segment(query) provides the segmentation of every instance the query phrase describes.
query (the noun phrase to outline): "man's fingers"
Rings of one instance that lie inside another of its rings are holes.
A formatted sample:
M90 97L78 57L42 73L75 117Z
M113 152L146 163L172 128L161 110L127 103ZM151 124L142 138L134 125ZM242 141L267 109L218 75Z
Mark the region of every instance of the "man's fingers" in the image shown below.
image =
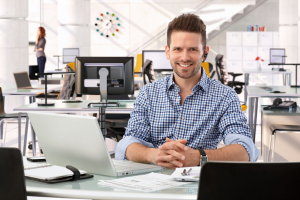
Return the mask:
M172 168L173 169L178 167L182 167L183 165L183 164L177 161L174 161L170 162L158 162L158 164L156 165L167 168Z
M160 146L159 149L164 150L174 150L178 151L181 150L185 151L188 150L188 147L181 143L177 141L173 141L175 142L168 142Z
M181 167L183 166L183 162L182 164L178 159L177 161L177 158L171 155L166 155L168 156L159 156L158 158L158 162L157 160L158 164L160 162L166 162L171 163L177 167Z
M186 144L187 142L187 140L185 139L178 139L177 141L183 144ZM174 141L175 143L175 140L171 140L173 139L166 138L166 141L169 142L173 142Z

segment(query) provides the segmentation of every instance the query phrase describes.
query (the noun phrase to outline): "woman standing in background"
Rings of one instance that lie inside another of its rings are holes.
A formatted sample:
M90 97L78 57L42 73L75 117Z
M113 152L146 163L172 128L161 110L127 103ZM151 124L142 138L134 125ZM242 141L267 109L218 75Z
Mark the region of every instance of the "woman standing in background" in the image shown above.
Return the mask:
M37 31L37 36L35 48L36 53L37 61L39 68L39 73L44 73L45 66L46 60L46 56L44 52L46 42L45 35L45 29L43 27L39 27ZM40 77L43 77L43 75L40 75Z

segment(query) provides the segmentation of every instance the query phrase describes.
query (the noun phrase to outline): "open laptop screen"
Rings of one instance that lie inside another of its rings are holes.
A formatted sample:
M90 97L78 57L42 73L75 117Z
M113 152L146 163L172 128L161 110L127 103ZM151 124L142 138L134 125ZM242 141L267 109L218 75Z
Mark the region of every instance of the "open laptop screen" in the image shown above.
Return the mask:
M30 87L31 87L31 85L28 74L27 72L22 72L18 73L14 73L14 77L16 82L17 88Z

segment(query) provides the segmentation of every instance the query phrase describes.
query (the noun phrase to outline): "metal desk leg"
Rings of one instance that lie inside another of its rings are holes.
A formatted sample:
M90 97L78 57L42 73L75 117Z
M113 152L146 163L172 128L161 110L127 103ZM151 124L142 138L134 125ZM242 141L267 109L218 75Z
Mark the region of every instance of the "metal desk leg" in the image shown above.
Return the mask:
M36 102L36 96L34 96L33 95L32 100L33 103Z
M27 150L26 146L27 142L28 128L28 124L29 118L27 114L26 118L26 122L24 123L26 123L25 128L25 133L23 147L23 156L27 155L26 154L26 148Z
M252 127L253 121L252 123L253 117L253 98L251 97L249 98L248 113L248 124L251 130L251 134L252 132Z
M32 98L33 97L29 96L29 101L30 105L32 102Z
M286 84L286 80L287 82L286 78L286 74L282 74L283 78L283 84L285 87Z
M249 84L249 74L247 73L245 73L244 78L245 78L245 82L244 95L244 100L246 106L247 104L247 95L248 97L246 88Z
M258 103L258 97L255 97L254 100L254 108L253 106L254 110L254 117L253 124L254 122L253 127L253 133L252 138L253 136L253 142L255 143L256 130L257 120Z
M0 123L0 139L3 139L3 128L4 120L1 120Z
M255 141L256 128L257 118L258 101L258 97L250 97L249 100L249 105L248 109L249 109L248 117L249 125L251 132L253 140L254 143Z
M32 124L30 124L31 126L32 140L32 146L33 156L36 156L36 135L32 126Z
M18 147L21 151L21 114L19 111L18 116Z

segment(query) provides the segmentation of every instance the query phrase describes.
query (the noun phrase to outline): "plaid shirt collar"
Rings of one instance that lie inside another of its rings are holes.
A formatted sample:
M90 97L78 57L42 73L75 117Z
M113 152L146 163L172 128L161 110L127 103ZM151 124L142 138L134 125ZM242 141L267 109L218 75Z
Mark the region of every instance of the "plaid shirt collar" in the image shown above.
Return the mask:
M205 69L204 71L202 66L201 68L202 74L200 81L193 87L192 91L195 92L199 90L200 89L202 89L204 92L208 90L210 81L209 77L207 75ZM173 79L174 75L174 72L169 76L167 80L167 91L171 90L171 89L175 88L175 90L180 90L178 86L175 83Z

